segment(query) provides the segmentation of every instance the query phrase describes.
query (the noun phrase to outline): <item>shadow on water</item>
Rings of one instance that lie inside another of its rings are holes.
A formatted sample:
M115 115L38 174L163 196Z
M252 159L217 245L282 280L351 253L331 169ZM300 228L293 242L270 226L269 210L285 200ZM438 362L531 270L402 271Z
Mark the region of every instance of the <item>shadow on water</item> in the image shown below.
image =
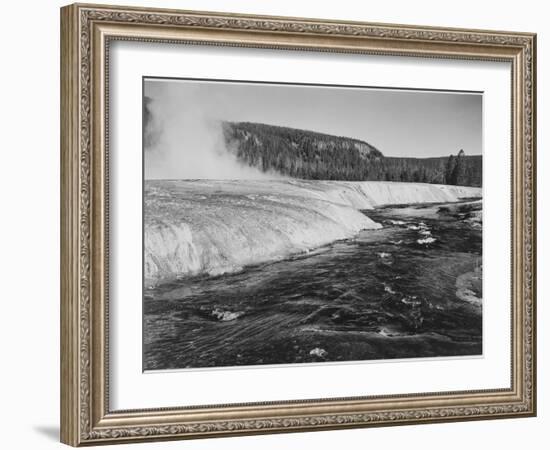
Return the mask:
M482 354L481 229L481 202L464 202L459 204L402 206L365 211L369 217L383 225L383 229L364 231L353 239L339 242L307 254L274 263L249 267L240 273L216 277L198 276L159 286L146 292L144 307L144 361L146 370L268 364L368 360L400 358L477 355Z

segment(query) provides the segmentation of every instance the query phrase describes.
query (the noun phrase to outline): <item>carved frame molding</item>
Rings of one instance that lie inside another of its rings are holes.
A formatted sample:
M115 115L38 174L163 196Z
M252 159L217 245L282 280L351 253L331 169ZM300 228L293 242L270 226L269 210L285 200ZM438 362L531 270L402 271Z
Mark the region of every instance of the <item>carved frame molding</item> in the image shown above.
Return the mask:
M535 84L536 38L535 34L393 25L181 11L76 4L62 8L61 13L61 161L62 205L61 292L62 321L61 340L61 439L73 446L155 439L167 439L315 430L335 428L529 416L536 414L535 263L536 259ZM108 238L108 119L107 102L109 43L113 40L128 40L318 51L509 61L512 67L512 156L513 160L512 207L512 386L505 390L413 394L397 396L225 405L208 407L110 412L108 405Z

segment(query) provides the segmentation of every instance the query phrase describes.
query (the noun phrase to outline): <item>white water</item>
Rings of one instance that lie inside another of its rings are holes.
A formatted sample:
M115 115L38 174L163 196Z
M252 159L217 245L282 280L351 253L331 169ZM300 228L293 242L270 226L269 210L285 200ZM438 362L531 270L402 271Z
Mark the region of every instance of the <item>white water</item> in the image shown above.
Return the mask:
M213 275L241 270L244 266L282 259L294 254L306 252L334 241L352 237L362 230L381 227L360 212L382 205L455 202L465 197L481 197L481 188L413 183L282 180L261 181L257 180L182 180L178 181L145 181L145 219L144 246L145 284L150 285L184 276L205 273Z

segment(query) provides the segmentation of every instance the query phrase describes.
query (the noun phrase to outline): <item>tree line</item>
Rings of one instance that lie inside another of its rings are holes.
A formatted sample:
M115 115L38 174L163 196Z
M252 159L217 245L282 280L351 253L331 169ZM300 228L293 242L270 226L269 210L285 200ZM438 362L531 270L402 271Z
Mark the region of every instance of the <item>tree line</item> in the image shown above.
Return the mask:
M446 157L420 158L385 157L381 151L366 142L352 138L335 136L310 131L249 122L226 122L222 125L227 148L236 154L237 158L244 163L266 172L272 171L296 178L321 180L374 181L396 181L478 186L482 185L482 155L466 155L462 149L457 154Z

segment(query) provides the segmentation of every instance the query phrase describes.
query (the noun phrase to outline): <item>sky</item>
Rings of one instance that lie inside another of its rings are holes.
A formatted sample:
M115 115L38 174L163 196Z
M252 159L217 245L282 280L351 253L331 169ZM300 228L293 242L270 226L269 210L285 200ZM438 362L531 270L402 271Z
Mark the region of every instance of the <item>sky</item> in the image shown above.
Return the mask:
M223 155L223 141L217 125L220 120L257 122L303 129L363 140L376 147L386 156L429 157L456 154L462 148L467 155L482 154L482 95L478 93L442 92L354 87L312 86L239 82L159 79L146 78L144 82L144 95L152 99L151 108L155 119L153 125L158 139L149 140L151 144L145 148L146 178L203 178L230 177L261 178L262 174L243 168L228 155ZM176 167L184 165L184 174Z

